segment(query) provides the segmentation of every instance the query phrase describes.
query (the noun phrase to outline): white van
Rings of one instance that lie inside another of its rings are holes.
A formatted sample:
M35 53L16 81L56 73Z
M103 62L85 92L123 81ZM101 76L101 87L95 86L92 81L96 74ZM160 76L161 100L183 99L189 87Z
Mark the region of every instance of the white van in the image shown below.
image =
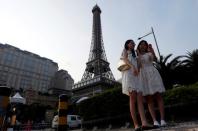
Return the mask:
M81 118L79 115L67 115L67 124L69 128L81 128L82 123ZM54 116L54 117L52 121L52 128L57 128L58 126L58 115Z

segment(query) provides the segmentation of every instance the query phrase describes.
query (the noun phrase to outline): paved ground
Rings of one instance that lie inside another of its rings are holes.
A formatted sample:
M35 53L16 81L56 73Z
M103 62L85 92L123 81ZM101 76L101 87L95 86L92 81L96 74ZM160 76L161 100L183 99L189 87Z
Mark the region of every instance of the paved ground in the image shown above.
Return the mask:
M192 122L188 122L176 123L172 123L165 127L162 127L157 129L147 130L148 131L198 131L198 121L194 121ZM80 129L76 130L69 130L72 131L134 131L134 129L130 128L124 128L124 127L117 129L97 129L96 127L91 130ZM53 129L44 129L42 130L31 130L34 131L56 131Z
M149 131L198 131L198 121L192 121L194 122L190 122L174 123L170 123L168 126L159 128L158 129L146 130ZM95 129L97 128L90 130L93 131L134 131L134 129L130 128L123 128L123 127L119 129ZM81 130L74 130L77 131L83 131Z

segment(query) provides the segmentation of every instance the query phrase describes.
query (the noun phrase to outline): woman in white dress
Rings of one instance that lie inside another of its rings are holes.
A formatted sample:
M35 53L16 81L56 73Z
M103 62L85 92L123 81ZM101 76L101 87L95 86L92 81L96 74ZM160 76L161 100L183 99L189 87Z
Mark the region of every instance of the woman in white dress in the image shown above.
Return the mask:
M146 40L141 40L137 48L138 56L138 62L140 74L140 77L143 89L143 96L147 96L144 98L146 98L148 105L149 111L153 120L154 126L160 126L161 123L161 126L165 126L166 124L166 122L164 120L164 108L163 97L162 99L161 93L165 92L165 88L164 87L163 82L159 73L155 67L153 66L153 62L156 58L156 56L152 47L150 43L149 45ZM159 124L156 118L156 115L154 109L154 99L156 100L159 108L161 120Z
M143 105L142 87L140 81L138 74L137 65L136 55L134 50L135 44L133 40L127 40L125 44L125 48L122 53L121 59L122 59L127 63L129 64L131 68L128 70L122 72L122 90L123 94L125 94L129 96L129 100L131 117L132 117L135 129L135 131L137 131L141 130L139 126L138 121L136 115L136 109L135 104L136 106L136 99L137 101L138 109L140 116L142 124L142 128L149 128L149 126L145 117Z

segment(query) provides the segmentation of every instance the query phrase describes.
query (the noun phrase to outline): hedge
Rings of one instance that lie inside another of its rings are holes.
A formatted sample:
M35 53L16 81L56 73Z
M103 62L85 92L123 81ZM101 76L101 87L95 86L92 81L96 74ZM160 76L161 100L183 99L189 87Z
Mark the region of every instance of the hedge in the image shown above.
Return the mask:
M84 120L88 120L95 119L112 116L115 115L120 115L120 113L129 112L128 101L128 96L122 94L121 92L121 88L116 88L105 92L102 94L97 95L89 99L83 101L77 106L79 112L78 113L82 116Z
M121 87L117 87L117 88L112 89L88 99L83 101L77 105L77 109L79 116L80 114L84 121L84 124L92 122L93 126L95 121L95 123L99 123L102 121L103 123L107 121L112 121L118 119L117 122L122 122L129 121L130 117L127 116L130 116L129 105L129 99L127 95L122 94ZM168 90L163 94L164 99L165 107L168 107L168 111L166 111L172 115L169 116L174 115L174 112L170 112L175 110L177 111L178 106L171 109L170 111L170 107L172 107L175 105L179 105L179 109L182 104L184 110L189 107L184 107L184 105L189 105L194 103L198 103L198 83L195 83L195 84L187 86L179 86L179 87Z
M198 101L198 83L194 83L196 84L185 86L180 86L176 88L170 89L172 90L167 90L164 95L164 101L165 105L181 104L183 103L184 104L190 103L196 101Z

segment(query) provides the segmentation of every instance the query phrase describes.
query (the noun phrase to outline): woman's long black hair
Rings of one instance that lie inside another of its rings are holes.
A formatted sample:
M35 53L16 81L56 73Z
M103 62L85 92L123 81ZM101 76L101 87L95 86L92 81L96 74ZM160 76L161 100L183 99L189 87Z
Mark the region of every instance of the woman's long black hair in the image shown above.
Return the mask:
M137 47L137 51L138 49L140 53L140 46L141 44L145 44L147 47L145 48L147 48L146 52L148 52L148 42L145 40L141 40L138 45Z
M127 51L128 49L128 44L130 43L134 43L134 41L130 39L126 41L124 46ZM135 50L133 48L131 51L133 57L135 58L136 56Z

